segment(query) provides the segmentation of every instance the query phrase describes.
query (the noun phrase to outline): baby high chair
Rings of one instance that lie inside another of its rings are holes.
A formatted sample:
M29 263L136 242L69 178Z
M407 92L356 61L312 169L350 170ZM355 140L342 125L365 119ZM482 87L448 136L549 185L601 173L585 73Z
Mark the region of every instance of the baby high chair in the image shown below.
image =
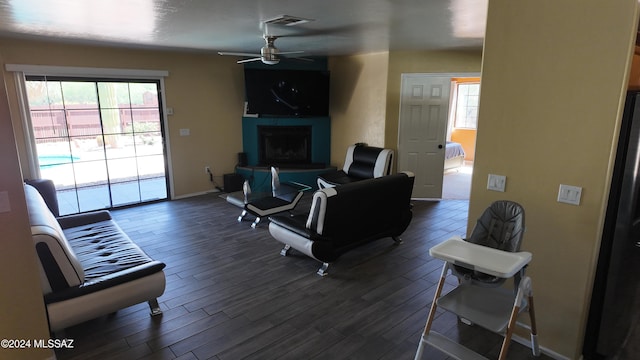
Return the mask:
M496 201L481 215L469 238L465 240L455 237L433 247L429 251L431 256L445 261L434 299L431 306L423 334L416 353L415 360L421 359L426 343L456 359L487 359L482 356L430 329L438 306L457 315L463 323L479 325L491 331L505 335L498 360L504 360L516 325L528 327L530 331L532 352L536 357L540 354L537 338L531 279L523 274L532 257L532 253L519 251L524 231L524 209L517 203L510 201ZM441 295L448 271L458 278L459 285L447 294ZM517 318L520 313L528 310L531 326L517 323ZM514 278L514 291L506 289L501 286L508 278Z

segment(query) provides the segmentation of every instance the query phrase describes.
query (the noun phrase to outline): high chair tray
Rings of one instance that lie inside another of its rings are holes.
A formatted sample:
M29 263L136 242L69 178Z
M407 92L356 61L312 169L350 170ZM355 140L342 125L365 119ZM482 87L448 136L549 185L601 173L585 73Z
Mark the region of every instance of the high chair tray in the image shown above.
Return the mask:
M480 245L470 243L459 237L453 237L431 248L429 252L431 256L460 266L502 278L509 278L516 274L519 270L531 261L532 254L528 252L508 252Z

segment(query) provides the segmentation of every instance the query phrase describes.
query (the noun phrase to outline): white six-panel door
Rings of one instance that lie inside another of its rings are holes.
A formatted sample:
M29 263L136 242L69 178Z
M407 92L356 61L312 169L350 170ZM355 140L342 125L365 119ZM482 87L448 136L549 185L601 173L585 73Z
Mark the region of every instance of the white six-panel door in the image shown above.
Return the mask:
M448 120L448 112L450 100L451 76L442 76L426 74L402 74L402 81L399 127L398 160L398 171L411 171L416 175L412 197L417 198L442 198L444 160L446 140L446 128Z

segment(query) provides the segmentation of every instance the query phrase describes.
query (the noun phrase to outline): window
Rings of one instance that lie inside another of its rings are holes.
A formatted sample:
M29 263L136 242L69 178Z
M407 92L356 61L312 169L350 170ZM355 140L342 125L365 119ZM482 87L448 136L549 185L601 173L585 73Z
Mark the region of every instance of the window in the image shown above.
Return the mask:
M455 82L455 102L454 125L455 128L477 129L478 109L479 102L480 82Z
M56 186L58 201L62 215L166 199L168 195L166 156L164 146L164 130L162 118L159 80L124 79L101 79L82 77L28 76L24 80L38 165L41 177L53 180Z

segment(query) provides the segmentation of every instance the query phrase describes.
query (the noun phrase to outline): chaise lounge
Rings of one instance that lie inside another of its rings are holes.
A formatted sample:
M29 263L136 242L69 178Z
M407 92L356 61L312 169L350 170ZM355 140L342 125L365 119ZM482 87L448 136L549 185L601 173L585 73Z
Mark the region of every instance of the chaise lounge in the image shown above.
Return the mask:
M56 218L37 189L26 183L24 187L31 228L32 238L36 249L42 289L48 317L50 331L54 332L135 304L147 301L150 306L152 315L161 314L156 298L163 294L165 287L164 263L152 259L139 248L120 228L112 219L108 211L101 211Z

